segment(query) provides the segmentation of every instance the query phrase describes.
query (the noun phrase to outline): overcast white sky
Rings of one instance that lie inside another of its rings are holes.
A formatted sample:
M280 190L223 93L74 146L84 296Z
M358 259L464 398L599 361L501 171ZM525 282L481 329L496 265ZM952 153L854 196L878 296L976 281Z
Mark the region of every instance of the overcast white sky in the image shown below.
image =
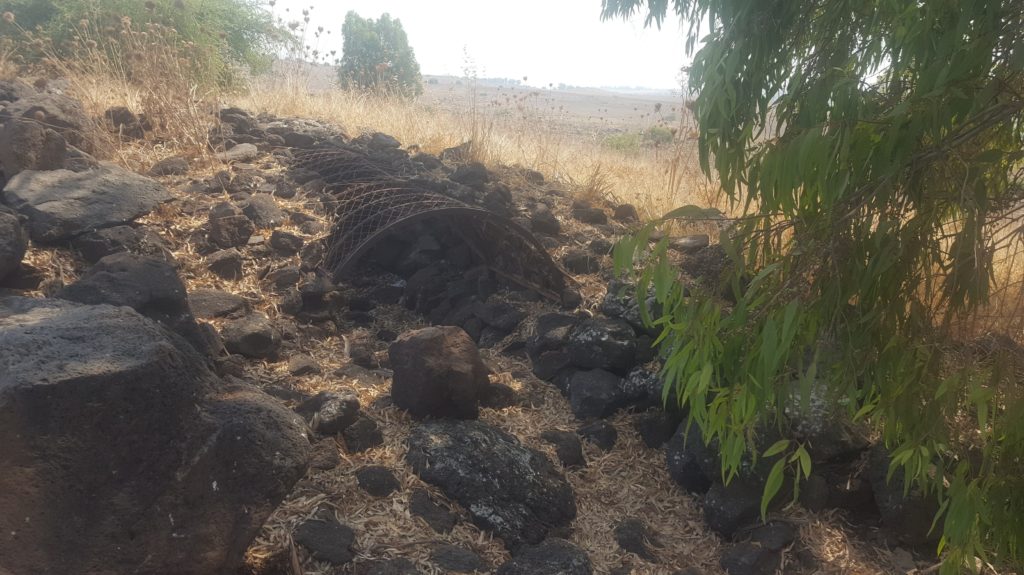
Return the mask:
M302 19L302 10L312 6L311 24L333 31L320 42L320 51L341 50L340 28L346 13L353 9L362 16L376 18L385 12L401 20L424 74L463 75L467 54L473 60L479 77L529 78L529 84L543 86L549 83L585 86L632 86L654 88L678 88L679 69L684 63L683 34L677 21L666 22L661 30L643 28L642 17L628 23L621 20L602 22L600 18L601 0L278 0L274 11L287 21Z

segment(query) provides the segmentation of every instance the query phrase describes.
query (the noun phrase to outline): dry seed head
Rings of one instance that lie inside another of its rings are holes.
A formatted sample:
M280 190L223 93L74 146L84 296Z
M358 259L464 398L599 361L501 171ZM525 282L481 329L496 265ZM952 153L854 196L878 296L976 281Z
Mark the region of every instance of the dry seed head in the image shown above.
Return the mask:
M5 22L10 24L15 22L15 16L13 12L7 11L3 13L2 17L4 21Z
M79 27L83 29L84 29L88 28L89 24L89 20L87 19L81 19L79 22Z
M33 115L34 119L41 122L46 120L46 113L41 110L37 110ZM37 80L38 84L39 80ZM44 83L45 85L45 81L44 79Z

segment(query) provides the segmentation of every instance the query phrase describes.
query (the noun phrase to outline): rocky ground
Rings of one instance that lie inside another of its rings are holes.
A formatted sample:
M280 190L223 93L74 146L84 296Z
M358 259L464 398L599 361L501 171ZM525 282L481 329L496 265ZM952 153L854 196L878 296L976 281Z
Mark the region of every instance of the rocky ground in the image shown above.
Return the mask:
M140 175L93 159L83 130L90 120L69 99L14 83L0 86L0 159L6 180L0 210L0 348L0 459L13 462L0 487L1 567L15 573L376 573L622 574L891 573L919 568L908 548L927 542L928 506L884 481L885 454L823 400L794 420L792 434L811 441L818 464L798 503L771 511L767 525L758 518L763 461L725 487L713 451L687 438L680 412L663 410L651 333L611 272L610 246L637 223L634 208L575 200L564 186L526 169L472 165L462 147L433 156L408 150L384 133L351 137L326 124L222 110L211 133L212 158L166 157ZM426 218L378 237L344 277L332 277L346 190L352 191L352 167L373 166L380 181L397 181L499 216L494 239L528 230L537 241L487 262L465 234L480 214ZM705 236L674 241L682 281L711 281L725 260ZM104 122L123 137L151 138L145 119L115 108ZM344 150L345 165L302 162L314 150ZM565 288L531 290L517 280L538 275ZM72 545L75 529L95 534Z

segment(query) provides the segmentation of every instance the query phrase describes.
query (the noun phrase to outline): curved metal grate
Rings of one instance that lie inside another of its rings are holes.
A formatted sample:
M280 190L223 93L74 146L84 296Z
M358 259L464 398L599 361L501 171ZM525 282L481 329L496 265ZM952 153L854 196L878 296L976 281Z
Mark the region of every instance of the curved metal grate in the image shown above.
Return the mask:
M311 171L320 175L328 185L334 186L354 183L375 181L392 177L391 171L386 163L374 159L362 153L342 148L333 148L296 152L291 167Z
M486 210L427 189L415 182L389 179L385 165L364 155L349 150L337 149L304 153L296 158L295 167L315 171L330 185L324 203L334 211L335 221L325 262L335 281L344 279L361 258L380 239L418 221L430 218L443 218L448 220L452 228L483 263L497 274L557 301L565 289L568 277L531 233L508 219Z

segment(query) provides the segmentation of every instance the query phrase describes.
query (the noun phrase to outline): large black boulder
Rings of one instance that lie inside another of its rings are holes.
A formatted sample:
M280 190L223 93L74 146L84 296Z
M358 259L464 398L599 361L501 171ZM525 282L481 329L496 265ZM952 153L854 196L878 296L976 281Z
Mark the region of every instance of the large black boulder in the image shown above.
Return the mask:
M577 510L574 492L564 477L544 454L523 446L517 438L501 430L478 421L441 420L422 424L414 428L409 438L408 462L420 478L442 489L447 496L467 509L475 524L502 538L509 549L542 541L550 532L567 528L576 515Z
M568 336L567 350L574 365L584 369L604 369L625 375L634 366L637 347L634 330L626 321L615 319L593 318L584 321L575 326Z
M568 384L568 392L570 407L574 415L580 420L608 417L627 404L621 392L621 377L613 373L600 369L584 371L579 371L572 374Z
M265 520L305 473L309 450L301 421L275 401L249 385L227 386L207 370L201 357L180 338L126 306L83 305L61 300L0 298L0 461L4 462L0 488L0 573L138 573L195 575L234 572Z
M104 257L81 276L78 281L65 287L56 295L60 298L86 304L104 304L128 306L182 336L198 350L210 356L218 350L219 344L212 340L208 332L200 327L190 309L186 289L173 266L164 261L122 252Z
M92 230L124 224L148 213L162 203L173 198L169 192L156 181L112 165L104 165L96 169L77 172L66 170L36 171L30 170L22 171L7 182L2 194L3 201L28 218L28 232L33 241L44 243L62 242Z

